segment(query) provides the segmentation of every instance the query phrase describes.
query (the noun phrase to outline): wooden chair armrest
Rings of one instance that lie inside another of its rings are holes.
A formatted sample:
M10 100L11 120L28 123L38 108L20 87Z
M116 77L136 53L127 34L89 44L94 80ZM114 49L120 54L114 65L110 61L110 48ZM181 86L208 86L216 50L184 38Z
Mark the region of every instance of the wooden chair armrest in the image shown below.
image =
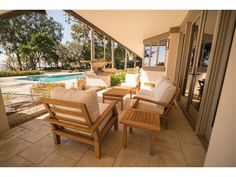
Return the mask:
M145 82L144 85L147 86L151 87L155 87L155 83Z
M93 131L97 129L104 120L109 113L111 111L112 111L115 106L116 106L117 102L118 101L112 101L102 114L98 117L94 123L90 128L91 131Z
M152 103L165 107L175 108L177 106L170 104L166 104L166 103L153 100L147 99L148 98L144 98L137 96L133 97L133 99L135 99L140 100Z

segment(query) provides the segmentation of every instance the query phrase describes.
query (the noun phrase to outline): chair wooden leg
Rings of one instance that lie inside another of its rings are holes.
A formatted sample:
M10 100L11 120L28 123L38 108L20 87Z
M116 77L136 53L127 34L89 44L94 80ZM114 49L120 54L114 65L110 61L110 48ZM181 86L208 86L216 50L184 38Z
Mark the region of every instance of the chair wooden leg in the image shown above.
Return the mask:
M61 144L60 136L55 133L53 133L54 139L54 143L57 145Z
M123 128L123 148L126 148L127 146L127 127L124 123Z
M133 133L133 131L132 127L129 127L129 133Z
M155 133L153 132L151 132L151 138L150 151L150 155L154 155L155 143Z
M165 128L167 131L168 127L168 119L165 119Z
M117 118L114 123L114 130L116 130L117 132L118 128L118 118Z
M121 100L121 111L123 111L123 97Z
M94 145L95 150L96 158L100 159L101 155L101 152L100 143L98 143Z

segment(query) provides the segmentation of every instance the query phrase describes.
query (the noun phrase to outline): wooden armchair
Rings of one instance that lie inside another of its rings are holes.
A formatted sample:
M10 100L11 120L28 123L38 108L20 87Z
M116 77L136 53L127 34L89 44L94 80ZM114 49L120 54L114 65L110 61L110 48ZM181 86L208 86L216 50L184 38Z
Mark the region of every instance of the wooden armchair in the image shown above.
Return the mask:
M165 129L169 128L168 127L168 117L166 116L169 111L174 108L176 108L175 101L176 100L178 95L180 92L180 87L179 89L176 85L172 85L176 88L175 92L172 97L169 103L157 101L154 96L148 96L140 94L139 94L132 99L136 99L131 107L134 108L138 108L142 109L142 107L139 107L139 105L140 101L147 102L156 105L156 107L151 107L152 111L156 111L155 110L160 113L161 118L165 120ZM151 83L144 83L146 86L155 87L155 84ZM148 108L146 109L151 109L149 108Z
M95 122L92 122L89 113L85 104L62 100L45 98L41 98L41 101L44 105L49 113L49 116L44 119L46 121L51 124L54 137L55 144L60 144L60 136L65 136L71 139L94 146L97 159L101 157L101 142L105 135L110 130L113 125L115 130L118 130L118 115L116 107L116 101L114 101L108 105L96 120Z

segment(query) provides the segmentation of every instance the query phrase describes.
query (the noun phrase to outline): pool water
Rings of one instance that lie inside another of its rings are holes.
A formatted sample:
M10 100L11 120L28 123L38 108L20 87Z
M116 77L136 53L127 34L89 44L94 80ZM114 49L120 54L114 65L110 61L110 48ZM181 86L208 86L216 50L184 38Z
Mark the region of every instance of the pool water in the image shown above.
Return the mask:
M74 79L81 78L85 77L85 74L83 73L76 73L72 74L65 74L49 75L41 75L27 76L23 78L18 78L21 80L26 80L33 81L44 82L48 83L61 81Z

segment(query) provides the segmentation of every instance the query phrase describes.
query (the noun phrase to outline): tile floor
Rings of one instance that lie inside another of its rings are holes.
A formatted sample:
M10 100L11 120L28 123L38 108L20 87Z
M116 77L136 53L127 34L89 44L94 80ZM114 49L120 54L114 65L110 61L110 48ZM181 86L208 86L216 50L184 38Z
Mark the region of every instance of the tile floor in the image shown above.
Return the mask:
M163 129L157 134L156 138L155 155L150 157L149 152L149 140L150 138L148 132L136 129L135 128L133 134L128 134L128 145L126 149L122 149L122 125L119 123L119 131L114 131L113 127L102 142L102 155L101 159L96 159L95 154L92 147L88 145L70 140L66 138L62 138L62 143L59 145L54 145L52 134L49 125L42 120L43 116L37 118L33 120L0 134L0 166L5 167L34 167L38 166L43 167L110 167L120 167L194 167L203 166L206 153L204 149L183 114L179 109L171 110L168 115L170 118L168 131ZM120 104L116 105L119 112L119 120L129 107L130 101L127 96L124 102L124 111L120 111Z

